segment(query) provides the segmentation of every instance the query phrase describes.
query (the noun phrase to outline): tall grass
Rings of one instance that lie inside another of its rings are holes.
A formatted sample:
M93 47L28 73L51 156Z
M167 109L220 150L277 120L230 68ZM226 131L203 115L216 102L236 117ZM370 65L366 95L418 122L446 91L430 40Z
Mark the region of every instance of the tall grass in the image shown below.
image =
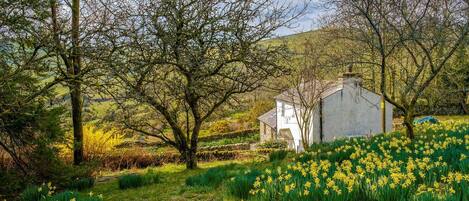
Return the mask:
M120 189L136 188L139 187L156 183L159 183L161 180L161 176L151 170L148 170L144 175L136 174L129 174L119 177L118 181L118 185Z
M206 172L193 176L187 178L185 182L186 182L186 185L191 186L210 187L214 187L218 186L226 179L234 174L235 173L230 170L233 170L236 166L236 164L231 164L223 166L208 169Z
M45 198L53 193L53 189L52 189L51 185L46 185L44 184L40 186L30 186L25 189L20 195L20 197L19 197L21 201L38 201L44 198Z
M93 187L95 182L94 178L78 178L74 180L73 180L67 185L67 189L73 190L77 190L80 191L89 188Z
M102 195L95 195L91 193L86 195L83 195L77 192L71 191L67 191L56 193L55 190L56 188L50 183L46 184L43 184L39 186L31 186L25 189L20 195L19 200L24 201L68 201L72 200L79 201L102 201L103 199Z
M234 177L228 182L227 187L230 194L240 199L246 200L249 196L249 192L253 187L253 185L256 180L256 178L262 173L258 170L254 169L255 170L249 170L245 172Z
M283 150L279 150L277 151L272 152L269 154L269 158L270 162L276 162L281 161L285 159L289 152L290 151Z
M52 196L46 198L39 201L72 201L70 200L79 201L101 201L103 200L102 196L98 195L98 196L90 194L86 195L82 195L76 192L70 191L65 191Z

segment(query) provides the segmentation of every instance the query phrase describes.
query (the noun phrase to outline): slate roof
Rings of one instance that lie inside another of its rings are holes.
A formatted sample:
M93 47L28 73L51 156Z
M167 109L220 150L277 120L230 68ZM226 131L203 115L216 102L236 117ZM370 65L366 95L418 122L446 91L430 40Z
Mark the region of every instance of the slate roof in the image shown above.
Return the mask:
M266 113L265 113L258 117L258 121L259 120L264 123L275 129L276 127L276 108L274 108L272 109Z
M297 100L299 95L298 91L304 89L302 90L306 90L309 88L313 88L316 90L315 93L321 93L321 98L325 98L343 89L343 85L339 82L335 81L325 81L321 82L315 81L316 86L307 86L307 85L312 83L302 83L299 88L291 88L274 97L274 99L292 103L294 102L298 103L299 101ZM305 92L304 96L308 92Z

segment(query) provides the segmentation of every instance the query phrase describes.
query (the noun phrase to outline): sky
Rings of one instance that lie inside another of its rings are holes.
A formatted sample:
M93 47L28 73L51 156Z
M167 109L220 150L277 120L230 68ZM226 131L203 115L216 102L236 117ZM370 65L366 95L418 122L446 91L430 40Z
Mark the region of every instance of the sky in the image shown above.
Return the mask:
M275 33L276 36L285 36L312 30L316 29L320 27L320 17L326 13L326 10L320 6L319 0L310 0L309 5L306 11L303 16L302 16L293 22L291 26L287 27L283 27L277 30ZM289 1L294 5L300 6L305 2L302 0L286 0Z

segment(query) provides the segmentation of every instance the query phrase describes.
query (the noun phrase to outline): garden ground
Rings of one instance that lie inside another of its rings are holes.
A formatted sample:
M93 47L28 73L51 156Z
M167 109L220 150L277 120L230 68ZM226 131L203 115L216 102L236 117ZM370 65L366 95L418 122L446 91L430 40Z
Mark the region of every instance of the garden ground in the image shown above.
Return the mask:
M199 169L193 170L186 170L184 164L169 164L159 167L151 167L144 169L132 169L115 172L99 172L96 184L93 188L82 191L83 195L91 193L97 195L103 194L104 200L117 200L121 201L130 200L240 200L230 194L227 185L228 179L213 187L200 187L196 185L191 186L187 184L187 178L206 173L208 169L225 166L233 163L238 164L234 169L240 169L236 174L239 174L247 169L264 169L269 168L273 170L280 166L284 167L288 164L294 164L295 154L290 154L285 161L277 161L271 162L267 160L265 156L260 155L252 159L205 162L199 163ZM161 176L160 183L152 184L143 187L120 190L117 177L131 173L143 174L149 170L152 170ZM445 117L439 116L439 120L455 120L469 122L469 116L463 116ZM466 139L466 148L462 151L468 156L467 143ZM463 134L465 136L469 134L465 132L469 130L465 130ZM227 176L229 179L231 176Z
M199 200L203 201L208 200L239 200L236 198L221 192L225 192L223 184L220 189L215 190L209 187L191 187L186 185L185 180L190 177L200 174L206 171L207 169L232 164L239 164L245 166L253 166L253 160L229 160L227 161L223 161L205 162L199 163L199 168L195 170L187 170L184 164L169 164L159 167L154 167L142 169L132 169L115 172L100 172L101 177L110 178L105 181L98 181L95 187L91 189L83 191L82 193L87 194L91 193L97 195L103 194L104 200L128 201L135 200L176 200L180 201L185 200ZM133 173L138 173L142 174L150 169L153 170L162 176L161 182L139 188L123 190L119 189L117 178L118 176Z

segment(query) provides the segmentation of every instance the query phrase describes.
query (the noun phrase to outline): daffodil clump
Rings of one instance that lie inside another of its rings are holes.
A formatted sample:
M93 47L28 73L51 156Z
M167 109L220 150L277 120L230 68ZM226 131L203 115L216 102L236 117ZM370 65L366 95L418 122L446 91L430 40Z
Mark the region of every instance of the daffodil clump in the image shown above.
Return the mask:
M308 152L299 156L296 161L286 166L266 169L256 179L250 192L250 200L325 200L329 201L342 200L469 200L469 124L461 122L444 122L439 124L429 125L419 125L416 129L416 138L412 140L398 132L376 136L370 139L360 138L339 141L324 145L318 145Z

